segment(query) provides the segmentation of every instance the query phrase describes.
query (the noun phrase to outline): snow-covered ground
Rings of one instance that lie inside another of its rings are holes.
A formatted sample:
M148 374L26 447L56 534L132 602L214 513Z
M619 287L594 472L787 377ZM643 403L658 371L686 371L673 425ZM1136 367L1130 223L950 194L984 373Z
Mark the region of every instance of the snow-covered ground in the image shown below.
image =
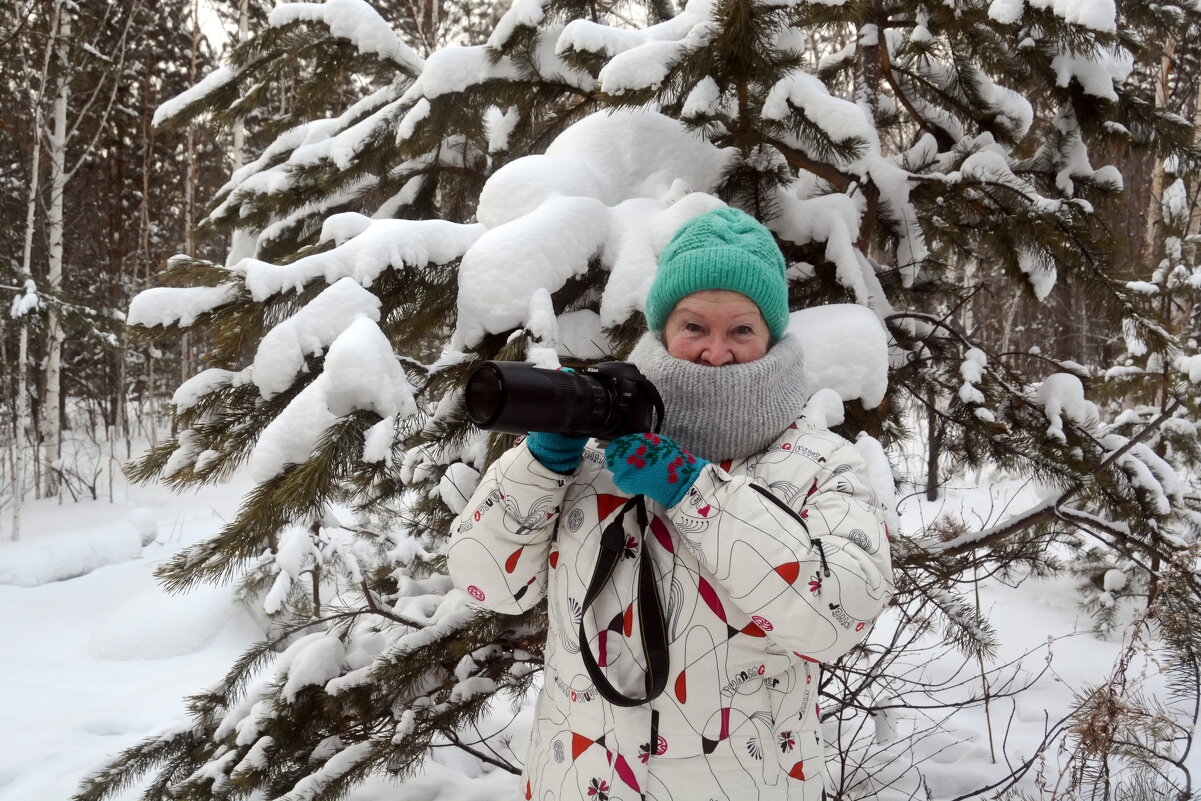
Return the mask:
M233 600L229 589L203 587L185 596L166 595L151 576L155 566L177 549L207 535L232 515L245 485L231 483L179 498L163 488L130 487L117 492L117 500L59 504L51 499L30 503L22 525L22 542L0 544L0 581L46 581L35 586L0 585L0 641L5 655L0 676L0 798L15 801L49 801L70 797L82 776L108 756L146 736L183 722L183 697L214 682L235 655L261 636L261 630ZM143 548L131 516L151 540Z
M0 531L0 634L4 654L0 682L0 801L59 801L72 795L82 777L122 748L185 722L184 697L212 684L242 650L262 635L257 621L235 601L229 588L201 587L183 596L166 595L155 583L152 570L179 548L205 537L233 515L250 479L236 480L179 497L160 487L118 487L116 501L33 502L27 510L21 544L8 544L7 519ZM1121 642L1097 640L1077 607L1070 577L1018 585L989 584L981 599L1002 641L1001 662L1033 648L1028 670L1035 673L1045 665L1047 635L1059 637L1050 647L1051 669L1017 701L997 700L991 710L998 762L1025 758L1083 685L1104 679ZM934 799L951 799L1005 769L991 763L988 737L981 712L957 716L893 762L893 769L917 760ZM481 801L516 796L516 779L448 749L439 749L433 765L403 788L380 781L357 789L354 801ZM1035 488L983 481L994 489L963 487L934 505L913 496L902 502L903 522L911 529L947 510L976 526L995 522L1008 501L1012 512L1038 500ZM524 752L525 714L511 723L508 709L498 711L496 726L505 726L516 751ZM890 724L902 735L916 723L903 716ZM1191 770L1201 771L1201 760L1190 758Z

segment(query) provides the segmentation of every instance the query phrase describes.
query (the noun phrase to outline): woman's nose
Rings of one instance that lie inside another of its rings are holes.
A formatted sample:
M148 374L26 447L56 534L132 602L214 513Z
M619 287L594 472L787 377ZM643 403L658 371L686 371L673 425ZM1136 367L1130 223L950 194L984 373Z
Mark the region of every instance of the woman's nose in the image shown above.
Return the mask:
M715 334L707 339L701 352L701 360L710 366L723 366L733 361L734 357L723 337Z

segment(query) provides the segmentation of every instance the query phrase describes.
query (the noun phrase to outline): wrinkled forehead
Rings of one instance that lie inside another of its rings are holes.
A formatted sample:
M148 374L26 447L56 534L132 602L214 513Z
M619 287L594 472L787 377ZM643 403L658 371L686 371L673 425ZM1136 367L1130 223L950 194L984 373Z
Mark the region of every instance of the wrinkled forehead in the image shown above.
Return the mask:
M757 304L747 296L736 291L720 290L704 290L692 293L680 299L673 308L668 318L683 313L706 315L719 314L725 317L749 315L761 320L763 316Z

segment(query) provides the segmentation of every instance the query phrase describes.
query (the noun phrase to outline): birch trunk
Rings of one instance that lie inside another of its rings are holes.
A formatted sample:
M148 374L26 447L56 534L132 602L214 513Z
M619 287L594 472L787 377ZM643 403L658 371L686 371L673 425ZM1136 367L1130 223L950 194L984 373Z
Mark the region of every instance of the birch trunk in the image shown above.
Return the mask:
M12 480L13 512L10 538L14 541L19 540L24 497L24 478L30 423L30 410L28 380L29 364L29 314L32 310L23 305L14 307L14 312L19 309L23 312L15 315L20 329L17 360L18 384L16 402L16 424L14 448L14 467ZM37 199L40 186L41 135L43 123L42 106L53 45L61 16L62 0L56 0L53 9L52 18L41 70L38 90L33 99L34 129L30 184L28 192L21 272L26 295L36 291L32 271L32 251L36 218Z
M53 131L48 144L50 163L51 194L47 214L49 249L47 284L50 292L56 295L61 294L63 275L64 243L64 197L66 182L67 109L70 96L70 72L68 60L68 44L71 33L70 15L63 15L60 22L59 34L55 39L59 69L53 119ZM60 487L61 451L61 370L63 335L58 305L50 302L47 317L47 356L43 405L41 418L42 426L41 436L45 449L46 470L44 494L48 497L57 493Z
M186 147L188 167L185 185L185 253L193 258L196 254L194 234L195 220L195 190L198 172L197 166L196 135L197 123L193 120L187 126ZM200 44L199 1L195 0L193 4L192 25L192 42L189 72L189 83L194 86L197 82L198 60L198 52ZM179 384L183 383L193 374L191 341L186 331L181 339ZM171 428L174 434L175 426L174 420Z
M239 228L232 231L229 249L226 260L226 265L231 266L245 258L254 256L257 249L257 236L244 229ZM231 156L232 164L231 171L237 171L245 162L245 122L240 118L233 124L233 148ZM237 44L245 42L248 35L248 0L241 0L238 34Z

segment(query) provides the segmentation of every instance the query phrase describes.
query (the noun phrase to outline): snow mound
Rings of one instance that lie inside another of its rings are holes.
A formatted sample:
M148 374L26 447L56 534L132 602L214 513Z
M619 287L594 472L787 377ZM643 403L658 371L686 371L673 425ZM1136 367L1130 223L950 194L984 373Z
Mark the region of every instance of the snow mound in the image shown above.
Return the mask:
M151 660L166 659L196 653L208 647L227 626L245 614L239 607L231 587L199 587L181 595L168 595L156 587L136 595L113 609L97 626L88 642L88 654L95 659L114 661Z
M138 507L131 511L126 517L125 521L134 527L138 532L143 546L149 545L157 538L158 532L157 520L153 511L145 507Z
M157 532L150 510L138 509L126 520L81 532L69 532L39 535L34 539L0 545L0 585L32 587L85 575L101 567L130 561L141 557L143 544L153 540Z

